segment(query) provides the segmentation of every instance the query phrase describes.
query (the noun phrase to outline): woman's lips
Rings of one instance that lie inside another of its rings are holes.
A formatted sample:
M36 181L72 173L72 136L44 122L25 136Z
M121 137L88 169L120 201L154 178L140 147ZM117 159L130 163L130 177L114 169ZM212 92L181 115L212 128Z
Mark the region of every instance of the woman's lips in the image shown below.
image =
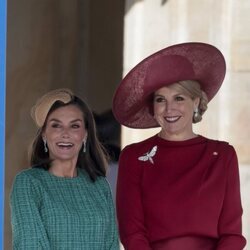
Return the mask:
M173 123L177 121L182 117L180 116L168 116L163 118L169 123Z

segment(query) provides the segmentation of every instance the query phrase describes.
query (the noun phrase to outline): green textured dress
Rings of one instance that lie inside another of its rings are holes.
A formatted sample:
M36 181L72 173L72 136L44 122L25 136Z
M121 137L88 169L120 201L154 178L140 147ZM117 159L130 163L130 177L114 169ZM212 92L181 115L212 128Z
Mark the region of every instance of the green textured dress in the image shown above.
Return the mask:
M80 249L89 250L103 250L110 249L115 250L119 249L119 242L113 203L110 188L108 183L104 177L98 177L96 181L92 182L85 171L78 169L78 176L74 178L57 177L45 170L40 168L32 168L23 171L16 176L11 193L11 219L13 235L13 249L24 250L50 249L57 250L76 250Z

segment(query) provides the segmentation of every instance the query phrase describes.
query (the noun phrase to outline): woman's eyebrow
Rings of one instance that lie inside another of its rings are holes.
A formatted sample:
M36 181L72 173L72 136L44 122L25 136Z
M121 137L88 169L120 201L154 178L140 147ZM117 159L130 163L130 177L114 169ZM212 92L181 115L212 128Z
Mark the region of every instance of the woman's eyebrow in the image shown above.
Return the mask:
M54 118L50 118L52 119L48 120L48 122L57 122L61 123L62 121L58 119ZM70 122L70 123L79 122L83 122L83 120L79 118L78 118L76 119L75 119L71 121Z
M83 122L83 120L78 118L79 119L77 119L70 121L71 123L78 122Z

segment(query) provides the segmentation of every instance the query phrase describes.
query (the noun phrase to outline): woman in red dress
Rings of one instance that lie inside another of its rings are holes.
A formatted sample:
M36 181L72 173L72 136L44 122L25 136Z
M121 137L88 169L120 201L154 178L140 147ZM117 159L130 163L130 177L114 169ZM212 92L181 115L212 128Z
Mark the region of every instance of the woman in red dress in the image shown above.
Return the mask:
M242 226L241 222L242 212L237 156L233 147L226 142L209 139L194 133L193 124L202 120L202 116L207 108L207 104L215 95L219 89L224 79L226 68L224 57L218 49L211 45L203 43L185 43L168 47L146 58L129 72L118 87L113 100L113 111L116 118L121 124L131 128L146 128L161 127L159 133L141 142L130 145L124 148L120 156L117 189L117 211L121 241L125 249L133 250L240 250L244 248L246 241L242 234Z

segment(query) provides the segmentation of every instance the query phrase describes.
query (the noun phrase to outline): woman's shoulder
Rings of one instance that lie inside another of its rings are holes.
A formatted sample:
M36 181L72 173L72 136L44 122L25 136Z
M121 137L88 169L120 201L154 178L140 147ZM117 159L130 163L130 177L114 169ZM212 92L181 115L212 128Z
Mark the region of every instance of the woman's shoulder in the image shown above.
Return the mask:
M132 152L136 153L136 152L140 151L145 152L143 151L148 150L149 147L152 147L155 143L156 135L155 135L153 136L141 141L127 145L126 145L122 151L122 153L129 152L133 153Z
M14 182L26 182L24 183L31 181L39 180L42 175L44 170L40 168L34 168L30 167L32 168L28 168L21 171L16 174Z
M96 182L96 184L101 186L106 189L106 188L109 189L110 187L109 183L106 177L104 176L98 176L95 182Z
M227 141L211 139L206 138L207 140L208 147L215 151L217 151L229 154L236 154L234 146L232 145Z
M87 189L90 190L94 191L92 192L97 192L101 194L105 194L105 198L107 195L110 196L111 188L109 183L106 177L104 176L97 176L95 180L96 181L91 180L87 173L86 174L85 170L80 169L79 171L80 175L80 178L84 181L84 185L87 185Z
M39 198L41 193L42 193L41 188L43 184L42 183L41 173L42 169L29 168L23 170L16 174L16 175L13 181L10 197L14 198L13 197L18 194L19 195L31 195L37 199Z
M91 185L108 185L107 180L106 182L106 177L104 176L97 176L95 180L96 181L91 180L91 179L85 169L80 168L78 169L79 177L82 179L86 182L90 184Z
M214 139L206 138L207 142L211 145L220 147L225 148L233 148L233 146L227 141L222 140L218 140Z
M41 168L34 167L30 167L25 169L24 169L17 173L16 176L20 177L27 176L35 177L41 175L45 170Z

